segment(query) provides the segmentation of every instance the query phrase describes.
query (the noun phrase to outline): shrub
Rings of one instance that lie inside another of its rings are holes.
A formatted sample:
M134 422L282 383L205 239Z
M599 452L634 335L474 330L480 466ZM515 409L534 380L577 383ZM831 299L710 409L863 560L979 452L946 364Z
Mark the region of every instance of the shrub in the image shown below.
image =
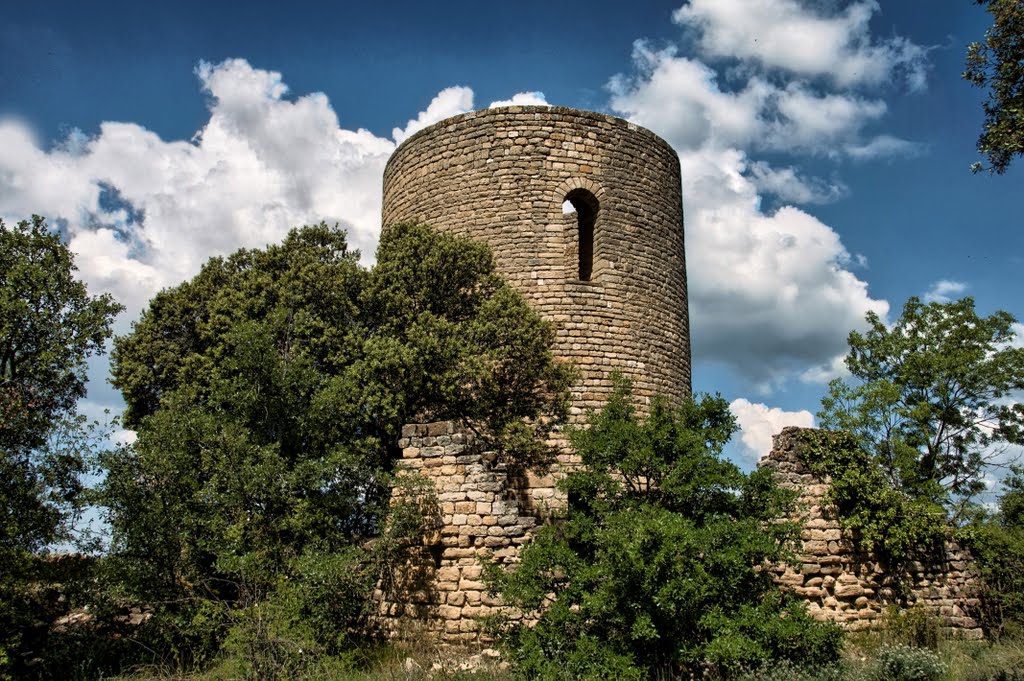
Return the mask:
M511 623L505 635L506 650L519 671L528 678L591 678L677 674L733 675L766 659L826 664L838 658L842 637L837 625L814 622L800 603L780 593L764 566L784 559L795 526L779 522L793 497L775 486L769 470L747 475L719 456L736 425L723 399L706 396L673 407L663 400L654 400L648 419L636 419L629 401L629 385L619 376L614 393L604 410L589 417L589 428L570 434L584 465L561 482L570 501L563 521L541 528L523 554L516 570L506 573L493 566L488 575L507 602L540 615L535 626Z
M938 681L946 671L946 666L935 652L925 649L908 646L898 645L896 646L885 646L878 651L875 663L874 673L869 676L872 681Z

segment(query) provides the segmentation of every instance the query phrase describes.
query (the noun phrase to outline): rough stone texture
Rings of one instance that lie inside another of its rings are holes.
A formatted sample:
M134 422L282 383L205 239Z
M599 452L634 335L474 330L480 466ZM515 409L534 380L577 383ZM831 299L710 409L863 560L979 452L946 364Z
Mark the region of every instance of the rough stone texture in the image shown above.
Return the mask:
M942 556L938 556L930 563L914 563L905 574L892 574L875 556L857 551L849 531L843 529L834 509L823 501L830 480L811 474L801 455L809 429L790 427L775 436L773 450L759 465L773 469L779 483L799 492L798 521L802 526L801 541L797 551L798 567L778 570L777 582L806 601L811 614L817 618L834 620L853 630L870 628L890 605L922 606L939 618L944 627L966 638L981 638L982 631L978 622L969 614L979 605L974 596L976 583L969 552L952 542L947 542Z
M484 241L493 248L498 270L556 329L555 356L574 362L582 377L574 390L574 414L603 404L611 387L609 374L617 369L634 381L634 393L644 399L656 393L681 398L690 394L690 358L679 158L668 144L649 131L615 117L564 108L514 106L473 112L445 120L411 136L393 154L384 173L383 227L404 221L424 221L441 230ZM598 205L593 238L593 273L589 281L580 281L577 213L563 214L565 199L595 200Z
M498 271L556 328L555 356L573 362L581 373L572 400L575 417L604 403L611 389L610 372L617 370L632 379L637 397L660 394L683 399L690 395L690 356L679 161L671 146L647 130L606 115L554 107L507 107L470 113L442 121L410 137L392 155L384 174L383 225L422 220L438 229L483 241L493 248ZM562 441L559 463L550 475L510 474L467 433L450 422L405 426L402 439L404 475L420 474L432 481L439 497L440 528L406 565L396 567L387 593L379 592L381 622L397 634L463 643L480 639L479 619L501 605L482 586L480 557L490 555L497 563L514 563L540 517L565 503L555 490L555 479L576 461ZM799 458L800 429L786 429L763 465L772 467L783 483L799 490L804 511L800 569L779 569L777 582L804 598L815 616L837 620L850 629L868 628L889 603L920 603L940 616L946 625L974 638L982 632L970 617L972 576L966 552L951 544L937 565L919 565L896 581L873 557L858 554L833 513L821 503L829 481L813 477ZM594 211L592 273L581 267L580 244L588 211ZM895 587L900 580L911 586L904 599ZM562 213L566 199L576 205L578 213Z
M393 577L394 586L388 593L378 592L380 622L396 636L417 639L425 636L449 643L470 643L480 640L480 618L493 613L501 601L488 595L482 580L481 557L488 556L497 564L515 563L518 559L520 548L537 522L540 510L527 489L530 482L513 474L480 445L474 435L452 422L405 425L400 445L404 452L398 475L421 475L433 482L440 508L440 529L434 536L425 538L424 546L415 552L409 564L398 566Z
M399 444L404 449L400 475L421 475L433 482L440 508L440 528L414 555L410 562L395 569L393 592L378 592L380 622L394 634L413 639L430 638L452 644L481 642L480 619L502 606L499 599L489 596L481 579L481 557L488 556L500 565L516 564L521 550L547 509L560 503L552 492L537 502L535 480L513 474L456 422L406 425ZM932 564L917 563L903 575L891 575L875 557L859 552L833 512L822 500L830 481L814 476L800 458L806 429L788 427L775 437L773 450L760 464L771 468L782 485L798 491L802 532L796 567L778 567L776 582L805 600L813 617L833 620L853 631L872 627L890 605L922 605L939 618L945 628L965 638L982 638L982 629L969 613L976 609L975 580L968 552L951 542Z

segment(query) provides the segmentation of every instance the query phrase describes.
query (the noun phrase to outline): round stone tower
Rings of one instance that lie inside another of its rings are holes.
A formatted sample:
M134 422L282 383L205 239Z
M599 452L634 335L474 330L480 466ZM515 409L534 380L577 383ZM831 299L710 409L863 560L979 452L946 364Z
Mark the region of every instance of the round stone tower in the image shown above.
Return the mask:
M403 221L425 222L440 230L486 242L492 247L498 271L557 331L555 355L574 363L581 377L574 391L574 408L601 407L611 388L610 374L616 370L633 380L635 396L667 395L678 399L690 395L690 355L679 157L670 146L650 131L612 116L558 107L513 106L472 112L444 120L413 135L395 150L384 172L383 227Z

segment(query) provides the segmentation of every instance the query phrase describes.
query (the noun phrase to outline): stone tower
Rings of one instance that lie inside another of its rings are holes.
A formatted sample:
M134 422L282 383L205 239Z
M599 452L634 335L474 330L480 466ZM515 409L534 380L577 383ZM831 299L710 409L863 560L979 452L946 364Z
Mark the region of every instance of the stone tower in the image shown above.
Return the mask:
M492 247L498 270L556 329L555 356L574 362L581 375L573 394L575 410L602 406L611 387L610 373L617 370L632 379L637 397L659 394L680 398L690 394L690 356L679 157L670 146L651 132L620 119L601 114L557 107L514 106L472 112L444 120L411 136L394 152L384 172L383 227L403 221L427 222L435 228L486 242Z

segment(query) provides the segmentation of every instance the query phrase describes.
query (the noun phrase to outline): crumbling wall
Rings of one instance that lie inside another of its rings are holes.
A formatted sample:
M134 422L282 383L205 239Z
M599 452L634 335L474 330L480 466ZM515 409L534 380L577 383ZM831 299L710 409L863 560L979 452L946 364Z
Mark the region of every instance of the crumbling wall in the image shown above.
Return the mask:
M420 475L433 482L439 506L441 525L436 535L425 538L424 546L416 550L409 564L397 566L388 590L380 590L379 620L395 636L417 638L425 635L448 643L470 643L480 639L480 618L492 614L501 601L489 595L482 580L483 557L502 565L517 562L521 548L544 511L543 500L553 498L554 489L530 488L528 480L497 461L472 432L451 421L404 426L400 444L404 452L398 475Z
M378 591L380 623L394 635L419 639L425 637L448 643L471 643L481 640L481 618L496 612L501 600L488 594L482 576L484 558L503 566L517 563L523 545L548 512L564 503L552 486L538 486L538 478L508 470L475 436L453 421L405 426L400 444L403 450L400 475L421 475L433 483L440 511L440 528L417 548L408 564L396 566L389 591ZM797 521L802 525L796 565L777 568L777 582L804 600L814 618L836 621L849 630L863 630L876 625L889 606L921 606L938 618L946 629L966 638L980 638L983 630L971 614L978 604L974 596L976 581L968 551L950 541L933 561L912 563L898 575L876 557L858 550L849 531L843 529L835 511L822 500L830 482L811 473L801 455L808 429L788 428L775 437L773 450L760 464L773 470L781 484L799 492Z
M886 609L893 605L922 607L939 619L944 627L968 638L981 638L982 632L979 624L970 614L979 603L974 597L976 582L969 552L954 542L947 542L942 552L930 560L913 562L897 575L876 556L858 550L851 532L843 529L835 509L824 500L830 480L812 474L802 456L810 429L790 427L775 436L773 450L759 465L773 469L779 484L799 492L797 520L802 527L796 567L781 568L776 581L806 601L811 614L817 618L837 621L849 630L867 629L876 624Z

